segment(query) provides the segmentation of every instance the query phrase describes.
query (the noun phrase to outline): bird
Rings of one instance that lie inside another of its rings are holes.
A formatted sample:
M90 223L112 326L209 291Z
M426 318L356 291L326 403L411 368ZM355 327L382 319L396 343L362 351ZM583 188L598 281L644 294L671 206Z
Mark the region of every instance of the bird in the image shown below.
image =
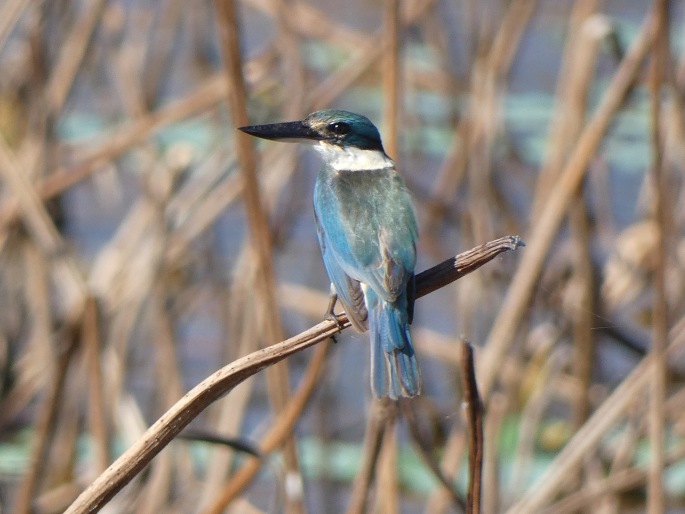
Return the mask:
M421 390L421 377L409 328L413 318L414 304L416 249L418 230L416 215L409 192L393 161L385 152L379 131L366 116L342 110L325 109L314 112L299 121L239 127L243 132L256 137L276 141L308 143L322 157L324 164L315 181L313 200L317 233L325 267L331 282L331 294L326 319L335 319L334 309L337 301L341 302L350 323L359 332L369 331L371 351L371 389L374 397L395 399L418 396Z

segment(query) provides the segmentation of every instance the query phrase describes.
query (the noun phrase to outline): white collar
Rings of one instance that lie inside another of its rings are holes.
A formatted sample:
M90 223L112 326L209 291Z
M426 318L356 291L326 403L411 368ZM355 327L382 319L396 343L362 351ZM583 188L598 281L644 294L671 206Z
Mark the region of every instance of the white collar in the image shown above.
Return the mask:
M384 152L377 150L362 149L351 147L344 148L321 141L314 148L323 158L325 162L338 171L358 171L380 169L384 169L394 167L394 163Z

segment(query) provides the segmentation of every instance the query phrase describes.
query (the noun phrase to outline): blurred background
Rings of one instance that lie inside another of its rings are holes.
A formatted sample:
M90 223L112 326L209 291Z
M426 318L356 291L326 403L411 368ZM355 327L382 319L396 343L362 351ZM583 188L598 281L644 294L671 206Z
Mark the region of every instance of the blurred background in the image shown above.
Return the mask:
M234 443L177 439L105 507L106 512L426 512L462 512L449 489L465 495L467 430L463 421L459 345L464 338L476 347L477 376L486 407L483 512L685 512L684 266L685 254L683 195L685 62L682 58L684 4L633 0L380 0L374 1L246 0L236 3L236 23L213 1L1 0L0 15L0 512L63 512L82 490L190 388L229 362L320 323L327 304L328 284L316 238L310 195L321 161L304 147L239 138L254 149L260 194L257 205L243 202L247 182L236 153L238 111L227 101L237 86L225 71L225 35L239 33L249 124L300 119L313 110L330 106L362 113L374 121L413 194L420 222L419 271L496 237L517 233L529 245L418 301L413 330L424 379L423 395L412 401L385 435L373 482L360 475L373 431L367 336L350 330L242 383L189 425L193 431ZM272 448L265 443L291 393L308 399L293 428ZM237 443L263 451L258 463Z

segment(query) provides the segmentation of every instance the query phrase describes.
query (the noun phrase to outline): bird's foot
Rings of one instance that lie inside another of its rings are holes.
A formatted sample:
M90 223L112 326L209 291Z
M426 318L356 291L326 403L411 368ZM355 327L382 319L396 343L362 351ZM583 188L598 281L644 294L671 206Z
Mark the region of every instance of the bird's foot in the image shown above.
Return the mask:
M329 297L329 302L326 311L324 315L324 319L327 320L337 321L337 317L334 311L335 306L337 302L337 293L331 293Z
M342 331L343 325L334 311L335 306L337 302L337 294L331 293L328 304L327 309L324 315L324 319L328 321L334 321L340 331L341 329ZM332 335L331 337L334 343L338 343L335 335Z

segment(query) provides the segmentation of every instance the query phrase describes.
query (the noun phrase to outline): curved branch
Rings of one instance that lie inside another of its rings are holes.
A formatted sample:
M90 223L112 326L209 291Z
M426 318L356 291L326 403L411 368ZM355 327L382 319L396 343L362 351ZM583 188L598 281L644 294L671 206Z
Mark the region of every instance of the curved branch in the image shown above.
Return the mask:
M327 339L350 325L345 314L339 314L336 321L326 320L291 338L252 353L225 366L207 378L185 395L150 427L145 434L112 464L74 501L65 514L76 514L96 512L132 479L197 416L212 403L254 374L296 353ZM501 253L524 245L518 236L506 236L482 245L451 258L417 275L416 280L416 298L422 297L456 280L477 269Z

